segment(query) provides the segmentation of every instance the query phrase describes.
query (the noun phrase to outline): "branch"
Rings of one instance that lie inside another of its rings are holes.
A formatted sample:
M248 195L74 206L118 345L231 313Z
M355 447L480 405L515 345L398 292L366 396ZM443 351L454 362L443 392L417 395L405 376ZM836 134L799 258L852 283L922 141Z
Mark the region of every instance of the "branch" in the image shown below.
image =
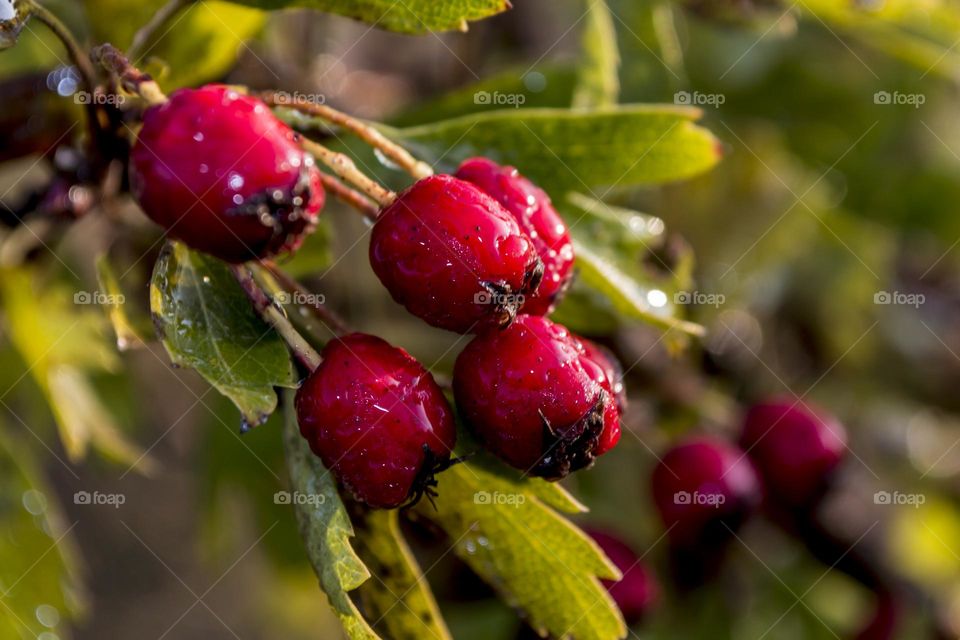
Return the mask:
M169 0L164 6L160 8L148 22L137 31L128 50L128 55L131 60L137 60L144 54L143 49L155 36L158 31L164 26L178 13L196 0Z
M122 52L111 44L104 44L95 48L92 53L93 60L117 77L121 85L126 91L138 95L150 105L158 105L167 102L167 97L150 75L143 72L136 68Z
M352 159L341 153L335 152L322 145L306 138L302 138L301 145L311 154L327 166L339 177L354 185L363 193L370 197L382 207L392 204L396 198L396 193L385 188L361 172L356 166Z

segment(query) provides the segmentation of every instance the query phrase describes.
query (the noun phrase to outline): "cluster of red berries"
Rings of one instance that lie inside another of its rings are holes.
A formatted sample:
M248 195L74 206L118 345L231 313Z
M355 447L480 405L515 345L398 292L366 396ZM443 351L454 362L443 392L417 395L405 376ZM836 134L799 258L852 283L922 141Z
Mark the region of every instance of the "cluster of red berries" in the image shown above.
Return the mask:
M587 465L618 442L625 396L615 358L609 352L546 319L572 278L574 254L569 231L544 192L515 170L481 157L465 161L454 175L435 175L417 181L381 211L371 232L370 257L371 267L395 300L434 327L477 335L456 360L453 391L462 419L494 454L526 473L555 480ZM325 199L320 174L291 129L277 119L263 102L221 85L176 91L167 103L148 109L130 160L133 188L145 212L186 244L230 262L241 262L295 249L314 224ZM407 353L369 335L352 334L330 342L322 353L323 362L306 380L296 396L300 430L315 452L359 500L375 507L395 507L429 488L434 473L448 464L456 436L451 407L431 375Z

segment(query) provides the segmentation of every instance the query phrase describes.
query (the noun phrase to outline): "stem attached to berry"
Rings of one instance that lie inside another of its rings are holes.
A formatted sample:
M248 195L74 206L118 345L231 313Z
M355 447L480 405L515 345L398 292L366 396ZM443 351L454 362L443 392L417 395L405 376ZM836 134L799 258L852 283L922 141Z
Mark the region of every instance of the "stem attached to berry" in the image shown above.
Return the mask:
M192 4L196 0L170 0L159 9L150 20L137 31L130 46L127 51L130 60L138 60L144 53L143 49L154 37L156 33L183 9Z
M231 269L236 279L259 314L264 320L274 327L287 344L300 364L311 372L317 368L322 361L320 354L299 334L290 321L273 303L254 279L249 269L243 265L232 265Z
M138 70L121 51L112 45L104 44L95 48L91 54L93 59L111 73L116 76L124 89L139 96L149 105L158 105L167 102L167 97L150 75Z
M329 167L336 175L354 185L363 193L369 196L382 207L392 204L396 198L396 193L385 188L361 172L356 166L352 159L341 153L335 152L324 146L304 137L301 142L305 150Z
M429 165L417 159L404 148L388 139L377 129L351 116L326 105L310 102L304 98L275 92L262 92L259 96L263 101L272 106L292 109L322 119L346 129L371 146L379 150L388 158L414 178L419 179L432 175L433 171Z
M321 180L325 188L341 201L357 210L369 220L374 221L378 216L380 208L366 196L350 188L335 177L325 173L320 172Z
M353 331L338 315L318 302L318 298L299 282L288 274L283 271L272 261L262 261L260 264L262 269L268 273L285 290L291 292L301 300L305 302L300 305L308 309L317 320L333 333L339 336L347 334Z

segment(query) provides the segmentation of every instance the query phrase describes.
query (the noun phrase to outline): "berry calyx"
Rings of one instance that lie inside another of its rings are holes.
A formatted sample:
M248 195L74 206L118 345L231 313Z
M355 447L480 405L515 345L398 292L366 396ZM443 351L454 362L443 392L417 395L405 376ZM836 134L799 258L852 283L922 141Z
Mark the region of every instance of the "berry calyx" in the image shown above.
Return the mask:
M619 413L612 395L602 386L603 370L585 356L582 345L566 328L540 316L520 315L508 328L488 330L476 336L458 357L455 365L453 386L458 408L465 421L492 452L511 465L529 474L555 480L590 465L598 454L603 433L619 431Z
M750 456L763 479L771 500L776 500L791 508L810 505L821 497L829 486L833 474L846 454L846 434L843 425L833 416L798 401L775 399L752 406L746 414L740 444Z
M697 437L686 440L669 450L654 469L652 480L652 490L654 501L672 544L685 548L715 546L726 540L758 505L761 499L761 483L747 455L734 445L709 437Z
M588 339L577 336L583 350L583 358L599 367L601 375L596 378L603 388L615 401L607 404L605 409L610 415L605 417L605 427L598 444L596 455L601 455L614 447L619 441L621 434L621 427L620 420L626 409L626 390L622 379L623 375L622 367L614 354L608 349ZM586 363L585 368L591 368Z
M432 376L408 353L374 336L355 333L331 341L322 351L322 362L297 391L296 408L301 433L324 464L359 501L376 508L397 507L427 491L434 484L432 474L448 466L456 435L452 410Z
M394 299L416 316L437 327L463 333L478 331L487 326L505 326L513 320L526 296L536 291L542 277L543 266L530 239L520 228L514 218L493 199L471 184L448 175L435 175L420 180L398 195L395 201L383 210L373 228L369 254L372 268Z
M131 187L145 213L174 237L194 248L235 263L295 250L314 226L326 198L320 175L311 157L298 146L296 133L274 116L267 106L259 100L222 85L209 85L196 89L182 89L172 94L167 102L147 109L130 158Z
M456 177L474 184L498 201L517 221L521 228L531 239L544 266L544 274L539 289L525 300L522 309L523 313L534 315L547 315L559 301L569 284L573 274L574 253L573 244L566 224L554 208L548 195L524 176L514 167L500 165L487 158L477 157L466 160L455 173Z
M660 586L650 569L627 543L615 536L608 533L594 530L587 530L588 535L594 540L609 559L622 572L622 577L619 581L601 580L604 586L619 608L628 626L636 625L646 617L658 603L660 596Z

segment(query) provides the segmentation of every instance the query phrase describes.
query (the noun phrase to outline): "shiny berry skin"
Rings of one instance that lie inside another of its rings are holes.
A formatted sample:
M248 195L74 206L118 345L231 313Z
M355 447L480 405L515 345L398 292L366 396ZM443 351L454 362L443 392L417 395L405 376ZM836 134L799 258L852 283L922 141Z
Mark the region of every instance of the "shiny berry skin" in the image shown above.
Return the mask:
M654 469L652 480L652 491L655 505L668 532L668 537L673 544L686 547L708 544L727 538L730 530L736 530L761 501L762 490L759 478L747 455L734 445L709 437L697 437L686 440L669 450Z
M296 409L301 433L313 451L359 501L376 508L393 508L401 505L425 490L432 480L432 473L445 466L455 443L455 428L452 410L442 392L429 373L407 353L374 336L355 333L331 341L322 351L322 363L303 383L296 395Z
M809 505L820 497L827 488L834 472L844 457L847 449L845 428L836 418L801 402L787 399L775 399L752 406L746 414L740 444L748 452L764 481L771 500L775 500L789 507Z
M437 327L461 333L476 332L487 326L502 326L511 322L525 297L538 289L543 267L532 242L515 221L497 202L473 185L448 175L435 175L420 180L399 195L396 201L382 211L373 228L369 253L372 268L394 299L416 316Z
M608 426L601 435L596 454L601 455L614 447L620 439L621 433L620 420L626 408L627 401L622 368L615 355L608 349L590 340L577 336L583 350L583 356L599 366L602 371L602 377L598 380L605 390L616 401L607 405L605 411L612 415L605 417L605 422Z
M602 369L584 355L580 342L566 328L540 316L521 315L504 330L491 329L475 337L458 357L454 369L454 393L460 415L491 451L509 464L529 474L556 480L575 470L589 466L598 454L598 447L603 433L618 427L609 422L619 418L613 397L601 384L604 377Z
M149 108L131 153L130 170L133 191L146 214L175 237L192 247L233 263L295 250L314 225L326 198L314 161L297 144L297 134L276 118L263 102L221 85L209 85L196 89L182 89L173 93L167 103Z
M532 240L538 254L544 265L543 279L536 293L528 297L523 304L522 313L534 315L547 315L563 295L573 275L574 253L573 245L567 226L554 208L549 197L545 192L519 173L514 167L502 166L486 158L477 157L466 160L455 173L456 177L474 184L498 201L517 221L521 228Z
M646 617L656 605L660 596L660 587L653 574L629 545L617 537L607 533L594 530L586 531L623 575L619 581L602 580L603 584L608 591L622 613L626 622L630 626L636 625Z

